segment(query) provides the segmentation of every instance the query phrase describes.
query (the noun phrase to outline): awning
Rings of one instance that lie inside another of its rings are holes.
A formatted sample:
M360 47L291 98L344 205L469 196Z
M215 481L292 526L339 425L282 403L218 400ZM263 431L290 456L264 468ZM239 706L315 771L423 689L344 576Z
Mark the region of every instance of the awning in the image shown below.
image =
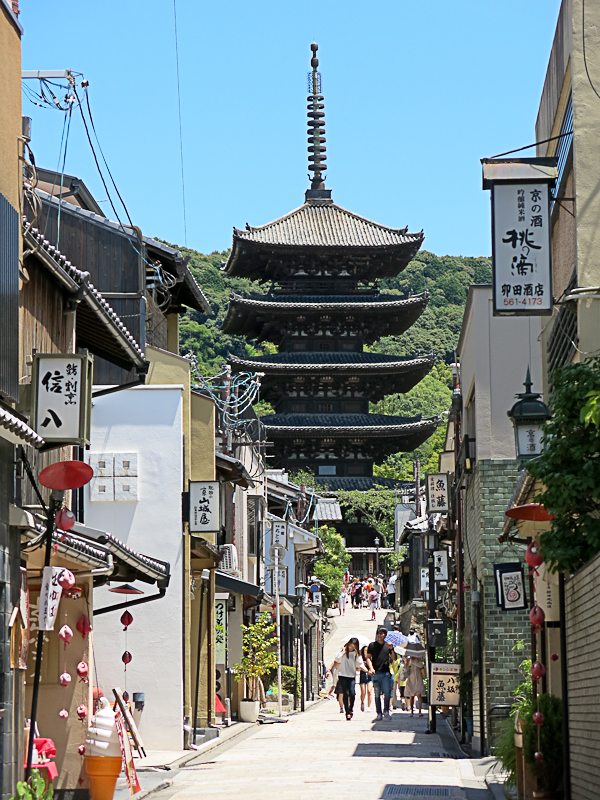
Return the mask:
M257 597L261 591L260 587L219 570L215 570L215 582L218 587L240 595L248 595L253 597Z
M254 487L254 482L250 474L241 461L225 454L217 452L215 456L217 472L227 481L237 484L244 488Z
M320 521L341 521L343 517L340 505L334 498L323 498L318 500L314 514L313 519Z
M292 603L283 596L280 595L279 600L280 612L280 616L293 616L294 612L294 607ZM275 613L275 596L266 595L264 600L260 603L259 610L261 612L266 612Z

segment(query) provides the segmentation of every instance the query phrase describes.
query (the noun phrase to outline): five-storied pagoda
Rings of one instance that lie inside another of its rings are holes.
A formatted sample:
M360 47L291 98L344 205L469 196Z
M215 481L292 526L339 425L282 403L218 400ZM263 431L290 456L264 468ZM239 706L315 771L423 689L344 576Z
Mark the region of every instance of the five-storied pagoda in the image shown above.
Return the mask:
M316 56L317 44L312 44L312 92L308 97L309 168L313 177L302 206L266 225L234 229L232 250L224 269L226 274L271 283L268 295L232 296L223 329L227 333L276 344L279 353L244 359L229 355L233 372L263 372L261 397L273 405L276 413L262 418L273 446L271 465L294 472L306 468L331 489L365 489L390 482L373 476L373 464L398 451L413 451L435 431L437 419L409 418L369 413L369 402L376 402L388 394L408 392L433 368L434 356L407 358L362 351L383 336L402 334L420 317L428 302L427 293L402 298L378 293L377 280L393 277L405 269L424 241L423 234L385 227L349 211L334 203L325 184L324 107ZM347 541L348 546L372 545L375 531L355 531L354 541Z

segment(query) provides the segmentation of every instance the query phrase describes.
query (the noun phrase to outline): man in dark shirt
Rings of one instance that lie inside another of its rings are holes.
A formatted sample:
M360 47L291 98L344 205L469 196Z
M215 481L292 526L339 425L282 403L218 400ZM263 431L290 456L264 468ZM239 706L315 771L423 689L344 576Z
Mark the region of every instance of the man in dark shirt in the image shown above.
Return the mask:
M396 654L391 643L384 641L388 631L382 626L378 626L376 636L376 641L370 643L367 649L367 662L368 672L372 675L377 715L377 721L382 720L384 716L391 717L390 708L390 701L393 688L393 677L390 671L390 665L396 658ZM382 692L384 697L384 706L382 710L381 699Z

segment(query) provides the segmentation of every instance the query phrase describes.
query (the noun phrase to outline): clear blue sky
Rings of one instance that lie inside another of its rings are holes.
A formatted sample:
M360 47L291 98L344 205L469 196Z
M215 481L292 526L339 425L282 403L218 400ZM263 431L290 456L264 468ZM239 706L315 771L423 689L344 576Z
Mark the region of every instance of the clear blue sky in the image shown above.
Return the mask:
M387 225L425 231L425 248L439 255L485 255L490 253L489 193L482 191L480 159L533 142L535 120L560 4L559 0L330 0L308 3L295 0L219 0L177 0L184 148L188 245L204 252L229 248L232 226L263 224L301 205L307 185L306 82L312 41L318 41L325 100L328 166L327 186L338 204ZM88 0L74 5L63 0L21 0L24 69L72 68L89 79L92 108L103 150L133 219L146 234L180 244L184 243L172 0ZM63 114L35 107L25 99L22 112L33 117L32 147L38 164L56 170ZM99 201L105 197L78 114L73 116L65 172L82 177Z

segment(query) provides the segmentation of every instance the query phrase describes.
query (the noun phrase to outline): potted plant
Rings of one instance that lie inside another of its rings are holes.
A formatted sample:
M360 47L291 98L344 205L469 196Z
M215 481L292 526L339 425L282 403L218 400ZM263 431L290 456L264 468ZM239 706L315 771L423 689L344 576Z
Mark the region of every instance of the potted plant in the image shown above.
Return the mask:
M49 782L47 783L41 775L39 769L33 769L30 777L28 781L18 781L15 794L10 800L52 800L53 796L53 785Z
M261 693L264 696L264 689L261 678L277 666L277 657L273 649L276 627L270 615L264 614L253 625L241 625L243 632L243 656L241 660L234 668L234 675L236 682L245 679L245 697L240 703L240 718L246 722L256 722L259 714Z
M562 795L558 788L562 782L563 770L562 700L550 694L541 694L538 699L537 704L533 704L523 718L523 749L525 761L530 765L538 783L538 790L533 793L535 800L554 800Z

